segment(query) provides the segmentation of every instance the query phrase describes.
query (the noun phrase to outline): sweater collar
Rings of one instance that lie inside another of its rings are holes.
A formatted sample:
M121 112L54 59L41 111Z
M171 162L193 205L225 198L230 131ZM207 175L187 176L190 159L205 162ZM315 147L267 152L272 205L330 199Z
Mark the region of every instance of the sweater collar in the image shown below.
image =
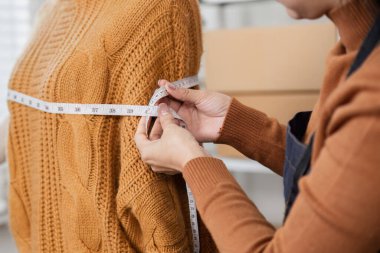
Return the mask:
M363 41L374 23L376 16L378 12L378 7L373 0L351 0L346 4L340 7L334 9L328 13L328 17L333 21L338 29L339 34L341 38L341 41L347 52L358 50L360 46Z

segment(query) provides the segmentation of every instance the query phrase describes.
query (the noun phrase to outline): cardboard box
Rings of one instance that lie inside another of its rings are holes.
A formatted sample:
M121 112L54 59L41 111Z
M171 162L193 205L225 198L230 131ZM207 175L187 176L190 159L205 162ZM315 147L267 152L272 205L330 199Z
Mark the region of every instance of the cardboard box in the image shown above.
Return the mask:
M222 30L205 33L205 47L206 87L211 90L232 92L255 91L315 91L319 90L322 80L325 67L325 60L328 53L336 42L337 36L335 27L330 23L325 24L305 25L295 25L283 27L249 28L234 30Z
M226 93L229 95L234 97L239 100L243 104L261 111L267 114L268 116L276 118L280 123L285 124L299 111L312 110L319 96L319 92L302 93L285 93L279 92L275 94L253 94L235 95L232 93Z
M294 116L294 114L300 111L312 110L314 105L318 98L318 92L302 93L282 93L280 92L276 94L250 94L240 95L228 94L233 96L237 99L244 104L248 106L259 110L274 118L278 119L280 123L285 124ZM218 155L230 157L243 157L243 155L233 148L229 146L225 145L217 145L217 151Z

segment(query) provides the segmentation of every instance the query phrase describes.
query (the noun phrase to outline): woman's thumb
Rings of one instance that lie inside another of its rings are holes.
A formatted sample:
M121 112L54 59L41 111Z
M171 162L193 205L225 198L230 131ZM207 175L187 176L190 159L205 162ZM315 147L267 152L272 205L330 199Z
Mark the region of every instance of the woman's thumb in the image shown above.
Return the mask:
M185 102L190 102L196 104L200 103L202 98L204 97L204 91L189 89L175 87L173 84L167 83L165 86L166 89L169 94L176 99Z
M172 124L176 124L175 119L171 112L170 111L169 107L164 103L161 103L158 108L159 119L162 127L165 131L165 128Z

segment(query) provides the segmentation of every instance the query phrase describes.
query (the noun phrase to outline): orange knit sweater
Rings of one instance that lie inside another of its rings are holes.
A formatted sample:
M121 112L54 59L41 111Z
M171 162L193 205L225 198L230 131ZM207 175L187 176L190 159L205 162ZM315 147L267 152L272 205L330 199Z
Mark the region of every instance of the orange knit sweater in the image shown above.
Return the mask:
M138 117L115 117L47 114L15 103L9 103L11 115L9 146L9 160L11 176L10 199L11 228L20 252L191 252L192 244L186 193L182 178L175 178L153 173L140 159L133 140ZM20 92L51 102L146 105L155 88L158 79L176 80L197 73L202 49L198 4L195 0L55 0L47 2L41 10L37 26L30 43L15 69L9 87ZM214 244L203 225L201 231L202 252L215 252Z

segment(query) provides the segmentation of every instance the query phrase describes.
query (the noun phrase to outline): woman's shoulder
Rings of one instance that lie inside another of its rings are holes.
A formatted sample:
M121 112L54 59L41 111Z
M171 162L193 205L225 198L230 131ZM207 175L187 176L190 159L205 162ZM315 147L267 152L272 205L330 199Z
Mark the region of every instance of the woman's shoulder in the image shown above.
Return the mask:
M380 47L377 47L357 71L345 81L340 84L337 88L329 97L325 106L331 113L330 121L337 123L332 125L341 126L343 122L348 122L351 120L367 118L372 121L374 120L380 122Z
M368 93L368 95L375 94L380 95L380 46L378 46L368 57L366 61L362 65L352 76L352 77L348 79L346 83L348 89L353 89L354 94L359 94Z

